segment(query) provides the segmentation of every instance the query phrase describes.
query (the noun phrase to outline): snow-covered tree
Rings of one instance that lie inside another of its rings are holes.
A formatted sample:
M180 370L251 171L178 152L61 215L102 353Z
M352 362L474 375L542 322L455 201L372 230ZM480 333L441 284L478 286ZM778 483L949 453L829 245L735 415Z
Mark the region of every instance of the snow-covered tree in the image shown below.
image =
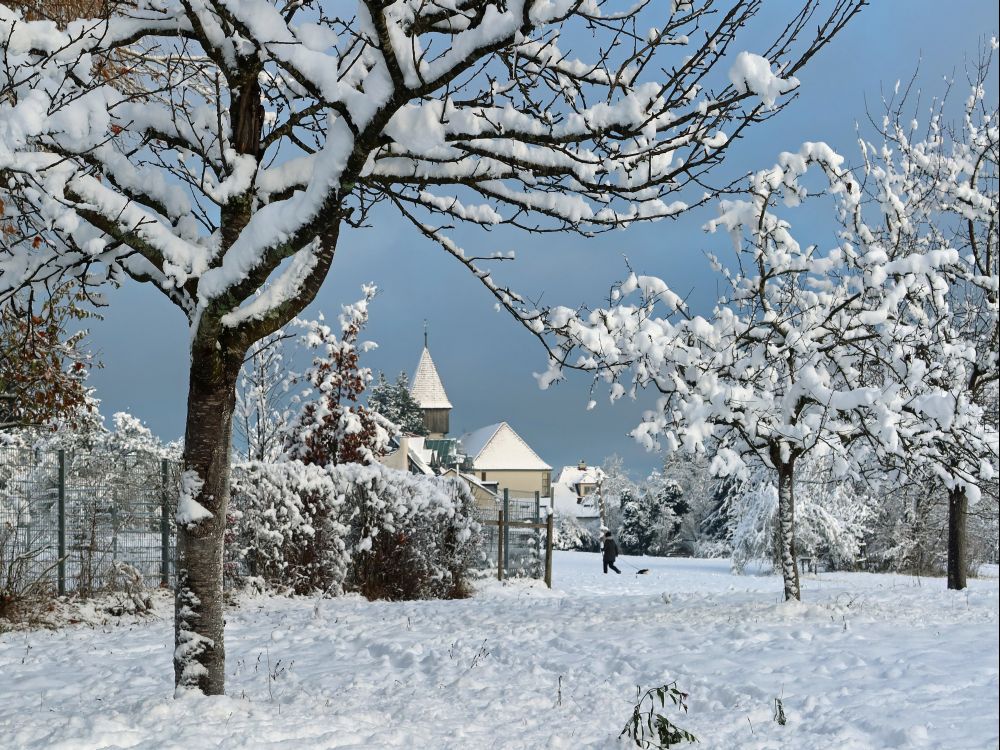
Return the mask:
M674 544L675 548L682 549L685 553L697 555L709 550L713 541L710 518L717 509L720 480L712 475L708 459L703 454L683 455L675 453L665 456L662 474L666 479L677 484L680 493L678 501L684 503L683 512L679 514L680 525L674 536L680 538Z
M245 444L245 454L248 460L273 462L277 460L283 452L284 438L291 416L288 409L290 379L283 344L291 335L280 329L252 346L237 384L234 423L235 431Z
M379 373L376 383L370 388L367 403L369 408L383 416L390 422L398 426L402 432L415 435L426 435L428 431L424 424L423 411L411 394L408 378L405 372L401 371L394 383L389 383L383 372Z
M829 456L838 476L858 475L873 456L901 456L905 445L959 444L979 458L986 451L980 413L958 391L937 387L926 379L927 317L914 322L915 304L928 303L940 308L960 254L953 248L926 244L901 257L890 257L867 229L862 212L861 190L854 177L842 168L843 159L824 144L806 143L798 153L782 153L777 166L751 176L748 200L723 200L720 215L707 228L726 228L735 242L737 273L711 258L728 291L709 318L689 314L682 299L660 279L633 274L615 290L611 306L585 315L561 307L546 311L546 324L557 340L543 385L559 378L565 366L594 371L611 383L612 401L627 393L620 380L630 379L632 395L648 385L662 395L633 435L647 447L710 453L715 474L741 473L758 464L776 472L781 569L786 599L800 598L795 546L795 466L805 456ZM847 227L841 244L827 251L799 245L789 223L777 215L777 200L794 207L806 194L803 177L813 164L821 168ZM937 468L955 484L968 490L993 474L989 463L949 468L939 461ZM953 374L974 351L960 348L948 352Z
M971 88L957 125L949 122L947 94L932 103L923 131L917 116L905 117L906 95L887 103L887 113L881 124L881 144L863 142L865 191L881 209L875 216L857 211L848 225L860 245L901 264L928 252L956 251L956 261L941 268L929 288L916 287L907 295L905 315L901 320L911 354L920 366L910 365L915 376L906 384L912 399L912 409L924 416L922 429L903 435L905 449L901 455L888 456L889 466L937 482L948 495L948 587L964 589L967 566L967 518L969 506L995 485L997 458L996 390L1000 371L1000 329L997 306L1000 293L998 225L1000 198L1000 111L997 107L993 49L988 49L969 72Z
M20 245L0 257L0 292L71 275L89 284L130 279L158 289L185 314L190 328L191 351L184 461L193 489L178 536L175 677L178 685L216 694L225 688L221 555L229 491L230 446L236 382L250 346L289 323L313 300L330 269L343 227L364 227L374 205L388 205L462 264L526 325L539 334L544 322L520 297L495 281L483 258L467 255L444 231L453 223L589 233L677 215L705 200L704 181L746 128L772 116L793 95L800 70L860 10L863 0L802 0L768 38L753 37L760 55L736 47L762 5L756 0L650 3L534 0L294 2L263 0L139 0L114 5L106 19L72 21L62 28L0 5L0 170L10 194L5 213L42 239L37 248ZM588 40L583 58L570 52L584 34Z
M796 477L795 497L796 501L795 536L798 549L814 560L832 568L852 568L858 560L871 523L877 512L875 495L867 492L864 484L836 478L827 460L806 458L800 462ZM779 496L770 471L760 468L735 483L727 498L728 537L734 570L742 571L750 561L765 561L780 569Z
M298 321L307 330L302 339L305 346L319 351L304 374L296 380L306 385L305 390L294 398L299 408L284 434L284 455L291 459L322 466L345 463L370 463L386 452L389 439L388 426L378 415L358 402L372 379L371 370L359 365L359 353L374 348L375 343L358 341L368 317L368 304L377 292L374 286L365 286L363 300L342 307L339 336L321 321Z

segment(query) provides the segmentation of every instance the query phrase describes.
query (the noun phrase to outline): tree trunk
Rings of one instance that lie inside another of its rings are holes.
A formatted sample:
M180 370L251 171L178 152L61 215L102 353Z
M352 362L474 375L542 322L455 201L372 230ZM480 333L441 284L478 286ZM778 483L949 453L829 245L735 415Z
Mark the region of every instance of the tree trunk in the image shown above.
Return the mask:
M178 523L177 530L175 612L175 649L174 656L175 684L177 689L196 689L208 695L224 694L225 664L223 594L223 542L229 496L229 487L232 419L235 405L235 384L239 365L226 366L221 355L207 347L199 349L196 345L192 351L183 463L185 472L195 472L203 484L194 499L212 515L195 523Z
M603 494L603 480L598 480L596 487L600 524L602 528L609 528L607 524L608 524L607 512Z
M967 526L968 498L963 488L956 488L949 491L948 538L948 557L947 562L948 588L956 590L966 589L967 561Z
M784 592L785 600L800 600L800 585L794 538L794 463L780 463L778 467L778 509L777 526L779 558L784 584Z

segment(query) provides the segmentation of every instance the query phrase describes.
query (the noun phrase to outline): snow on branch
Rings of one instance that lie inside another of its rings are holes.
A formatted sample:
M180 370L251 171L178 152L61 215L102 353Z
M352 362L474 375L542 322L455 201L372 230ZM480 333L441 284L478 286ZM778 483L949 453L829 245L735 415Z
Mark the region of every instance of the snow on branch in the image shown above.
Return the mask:
M29 284L75 277L92 284L129 278L155 285L186 313L194 332L240 351L287 323L313 299L332 263L342 223L362 227L372 206L385 201L406 209L420 226L439 227L438 218L491 226L504 223L531 231L599 231L674 216L702 202L706 177L741 132L787 102L796 71L859 11L863 0L806 0L766 48L741 54L731 76L723 69L743 28L760 9L754 0L673 4L511 0L447 3L407 0L358 2L327 9L312 1L290 5L264 0L140 0L113 8L108 19L74 21L64 26L21 18L19 12L0 5L0 170L5 182L5 217L43 239L35 248L19 244L0 249L0 295ZM531 310L517 308L523 322L536 317ZM518 297L497 291L513 309ZM680 195L689 184L697 196Z

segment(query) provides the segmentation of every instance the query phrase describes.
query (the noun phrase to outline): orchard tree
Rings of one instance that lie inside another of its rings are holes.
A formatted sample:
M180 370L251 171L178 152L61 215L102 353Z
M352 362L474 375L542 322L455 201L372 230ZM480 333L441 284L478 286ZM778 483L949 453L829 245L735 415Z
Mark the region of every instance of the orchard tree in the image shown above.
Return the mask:
M866 229L860 187L839 156L823 143L806 143L798 153L782 153L776 167L752 175L747 199L721 201L721 215L707 226L727 229L736 245L735 273L711 257L728 290L709 318L690 314L681 298L660 279L633 275L613 292L613 305L587 314L556 307L544 313L558 341L542 385L560 377L565 366L592 370L610 382L613 400L627 393L622 381L629 379L632 395L649 386L660 393L657 404L633 434L644 446L712 454L712 473L725 476L762 465L774 473L777 492L778 555L786 599L800 599L795 537L796 466L806 458L827 456L836 476L858 476L874 458L899 457L913 444L960 445L982 458L985 445L980 413L963 398L956 408L954 391L926 382L927 320L912 320L917 304L943 305L949 279L961 262L957 249L933 245L914 247L905 257L891 258ZM839 245L827 251L797 243L787 220L777 216L778 203L793 207L807 194L804 177L811 166L820 168L849 228ZM990 466L939 468L956 485L969 491L991 476ZM967 364L971 351L958 347L946 361L952 368Z
M530 231L575 231L585 234L678 215L710 198L705 181L748 127L772 116L793 97L799 71L859 11L865 0L802 0L753 52L740 50L740 38L762 8L760 0L649 2L581 0L357 0L347 4L308 0L135 0L115 6L105 19L72 21L62 29L0 5L0 174L12 195L5 208L12 220L43 237L38 248L19 246L0 258L1 293L70 276L89 284L131 280L155 287L180 309L190 326L190 367L177 557L175 678L177 685L215 694L225 690L221 559L229 490L230 444L237 378L249 348L291 321L312 301L329 272L344 226L363 227L377 203L393 208L463 265L533 332L544 338L544 315L527 313L521 297L496 282L481 258L464 253L445 231L457 221L489 228L504 224Z
M948 588L965 589L968 563L967 519L970 501L976 504L983 492L996 487L997 443L996 389L1000 374L998 307L1000 297L998 204L1000 197L1000 114L996 100L996 78L992 50L987 50L968 74L970 89L957 125L948 122L948 93L932 103L926 123L921 127L918 111L908 117L903 114L909 107L908 90L889 102L880 129L881 143L863 143L866 194L882 209L873 218L856 211L848 228L861 246L886 253L887 258L902 263L921 254L948 249L958 252L957 261L942 268L932 288L915 287L907 297L905 324L915 360L921 364L919 376L910 385L916 410L920 401L944 394L946 402L916 432L903 434L906 448L902 455L889 456L889 466L923 480L930 473L948 495Z

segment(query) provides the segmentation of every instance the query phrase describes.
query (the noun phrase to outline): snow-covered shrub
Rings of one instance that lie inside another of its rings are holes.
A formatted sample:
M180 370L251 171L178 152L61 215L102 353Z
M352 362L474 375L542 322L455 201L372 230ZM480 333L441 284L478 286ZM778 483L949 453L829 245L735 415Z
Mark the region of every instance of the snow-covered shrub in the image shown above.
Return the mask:
M31 543L30 539L23 533L23 526L30 518L26 504L5 496L0 491L0 620L19 620L30 616L40 596L52 589L47 575L51 567L36 564L44 549Z
M238 466L234 473L233 501L237 527L235 559L246 575L260 578L269 587L303 593L356 590L371 598L409 599L465 596L469 574L479 552L479 524L473 519L474 501L465 484L437 478L420 477L381 466L350 464L322 467L294 461L271 464L255 462Z
M553 548L559 550L598 551L599 543L592 531L588 529L573 515L556 513L554 521Z
M466 596L468 590L466 578L478 555L479 524L474 520L474 500L466 485L459 481L418 476L377 465L367 466L350 464L335 467L347 487L347 511L350 517L350 546L353 558L349 580L352 587L371 599L406 600L428 598L454 598Z
M235 466L231 488L234 521L237 527L231 557L246 575L260 579L273 588L303 594L321 591L337 594L343 590L350 556L346 546L347 528L340 520L343 515L344 495L337 475L319 466L290 461L278 463L252 462Z
M800 480L795 483L796 506L795 533L797 552L835 568L852 567L859 556L871 514L871 499L848 481L830 481L821 462L808 462L799 471ZM730 520L729 538L734 569L741 572L752 559L778 564L777 533L778 492L767 471L759 470L750 474L729 496L727 514Z

